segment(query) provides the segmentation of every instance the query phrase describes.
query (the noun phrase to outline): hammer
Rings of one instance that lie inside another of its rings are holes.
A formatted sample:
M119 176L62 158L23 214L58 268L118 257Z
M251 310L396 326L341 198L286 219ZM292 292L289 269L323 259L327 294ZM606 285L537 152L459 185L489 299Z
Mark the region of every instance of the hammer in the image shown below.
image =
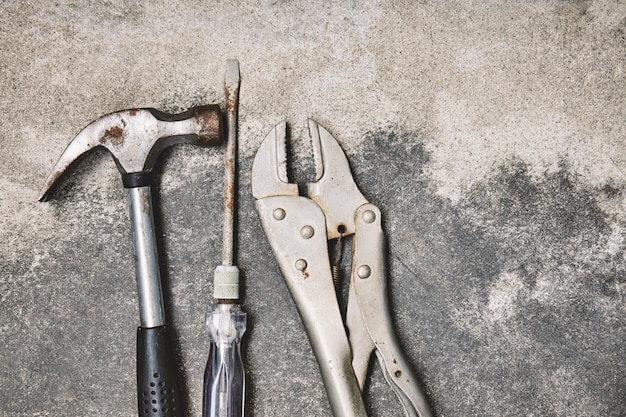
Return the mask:
M161 151L172 144L189 143L199 146L208 146L220 144L223 138L220 108L216 104L193 108L181 114L167 114L151 108L125 110L106 115L92 122L79 133L68 146L45 181L39 200L46 201L62 177L74 162L93 148L104 147L112 154L122 178L124 187L128 189L128 195L139 303L140 325L137 331L137 375L138 411L140 416L162 417L181 416L183 411L173 352L170 346L165 317L153 216L150 184L154 165Z

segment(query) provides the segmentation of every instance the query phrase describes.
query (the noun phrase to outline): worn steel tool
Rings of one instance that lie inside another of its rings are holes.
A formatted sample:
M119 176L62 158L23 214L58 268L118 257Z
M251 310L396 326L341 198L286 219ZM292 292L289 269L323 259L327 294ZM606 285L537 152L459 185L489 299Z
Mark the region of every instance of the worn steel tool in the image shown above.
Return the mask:
M153 167L161 151L169 145L180 143L189 143L201 146L209 146L221 143L222 137L221 113L218 105L194 107L185 113L173 115L160 112L154 109L137 109L121 111L104 116L85 127L68 146L47 178L38 200L43 201L48 199L54 187L73 162L93 148L104 147L113 155L128 194L139 302L140 324L137 334L137 369L138 411L140 416L181 416L183 411L180 388L176 373L174 353L170 346L165 317L153 217L150 186Z
M242 417L244 413L245 377L240 347L241 339L246 329L247 317L238 304L239 294L239 270L235 262L234 242L237 183L236 179L237 125L238 98L240 81L239 65L237 60L228 60L226 65L225 82L227 133L228 138L225 159L224 206L224 227L223 231L224 241L222 264L217 266L214 272L214 298L216 302L213 309L206 314L206 324L210 341L210 349L204 376L203 405L202 417Z
M300 196L298 185L289 183L287 175L286 123L281 123L274 128L262 143L256 155L252 169L252 190L264 229L301 317L318 362L332 411L336 417L367 416L362 396L371 354L375 352L386 378L399 398L407 416L431 417L432 413L427 398L402 351L394 332L386 291L386 279L384 241L380 210L365 199L352 178L348 162L340 146L330 133L313 120L309 120L308 125L314 153L316 173L315 181L306 185L306 196ZM345 328L339 305L328 250L328 241L342 238L353 234L352 262Z

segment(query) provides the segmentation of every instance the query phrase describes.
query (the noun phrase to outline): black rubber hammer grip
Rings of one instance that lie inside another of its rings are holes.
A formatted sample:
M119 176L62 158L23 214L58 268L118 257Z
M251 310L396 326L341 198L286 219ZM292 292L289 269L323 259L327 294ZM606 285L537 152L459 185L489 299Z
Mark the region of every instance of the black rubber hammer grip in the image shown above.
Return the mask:
M183 417L183 405L181 401L176 366L172 358L174 357L170 344L166 325L154 328L138 328L137 335L137 372L138 406L139 416L146 417Z

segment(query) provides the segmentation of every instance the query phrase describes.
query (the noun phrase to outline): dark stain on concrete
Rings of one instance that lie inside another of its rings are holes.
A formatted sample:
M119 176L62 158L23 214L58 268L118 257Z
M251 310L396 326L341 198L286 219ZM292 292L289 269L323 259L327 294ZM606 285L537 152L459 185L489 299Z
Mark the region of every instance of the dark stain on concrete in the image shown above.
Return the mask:
M623 240L626 223L622 217L604 211L605 205L619 206L624 188L612 183L596 188L586 185L564 159L555 171L536 175L525 162L512 156L495 169L493 175L474 184L456 203L438 195L424 170L431 161L423 144L429 139L423 134L393 127L366 134L351 161L357 182L366 196L382 209L389 243L390 287L400 337L438 413L446 415L626 415L626 385L620 370L626 356L621 346L626 334L623 323L626 265Z

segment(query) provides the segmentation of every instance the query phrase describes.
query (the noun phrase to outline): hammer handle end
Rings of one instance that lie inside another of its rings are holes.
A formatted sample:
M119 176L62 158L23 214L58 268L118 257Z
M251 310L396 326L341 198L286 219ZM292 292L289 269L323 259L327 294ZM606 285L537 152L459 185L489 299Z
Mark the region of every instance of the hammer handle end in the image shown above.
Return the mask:
M137 337L137 374L138 408L139 416L162 417L183 417L183 405L181 401L181 388L179 384L173 352L170 347L170 343L166 326L161 326L154 328L138 328Z

